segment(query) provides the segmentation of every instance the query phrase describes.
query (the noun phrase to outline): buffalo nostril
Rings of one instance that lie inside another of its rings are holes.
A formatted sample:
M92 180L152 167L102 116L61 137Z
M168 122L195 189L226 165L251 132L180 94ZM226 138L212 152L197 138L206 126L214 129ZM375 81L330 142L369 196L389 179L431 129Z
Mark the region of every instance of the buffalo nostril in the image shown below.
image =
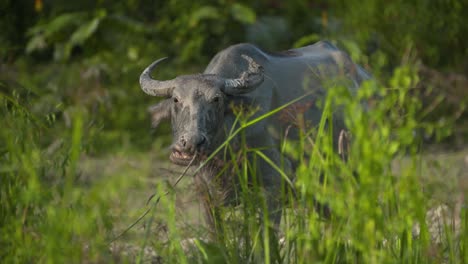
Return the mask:
M199 147L203 145L206 141L206 138L203 136L201 136L198 141L197 143L197 147Z
M187 142L184 138L181 138L180 141L181 144L184 148L186 146Z

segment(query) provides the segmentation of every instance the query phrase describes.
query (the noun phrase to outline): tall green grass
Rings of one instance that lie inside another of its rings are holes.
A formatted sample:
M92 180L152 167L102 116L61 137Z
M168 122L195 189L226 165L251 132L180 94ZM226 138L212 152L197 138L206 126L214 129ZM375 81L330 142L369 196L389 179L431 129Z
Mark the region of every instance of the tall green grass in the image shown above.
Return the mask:
M78 109L72 114L72 126L56 137L49 135L56 133L54 116L41 116L30 111L31 101L15 93L11 96L0 93L2 131L0 133L0 245L0 258L2 263L38 263L97 262L107 259L110 255L107 248L113 221L109 213L109 205L114 193L102 191L115 184L97 181L93 186L87 186L81 180L78 168L83 150L83 112Z
M78 108L70 113L71 127L64 127L58 134L56 117L40 115L31 111L30 101L17 94L0 94L2 128L0 151L0 259L5 263L43 262L52 263L85 262L143 262L148 260L146 250L150 248L163 260L170 263L447 263L468 263L467 208L458 211L460 227L454 229L447 218L439 235L431 231L431 222L426 221L426 215L436 204L429 193L424 191L421 131L446 134L446 126L425 122L421 102L410 94L418 79L413 67L403 66L395 71L394 76L386 83L370 81L363 84L357 95L351 95L347 89L338 85L329 88L326 98L319 102L324 113L320 124L299 127L299 137L296 141L285 137L280 146L281 151L298 165L293 176L282 163L277 164L270 160L264 149L253 149L245 144L245 132L248 127L274 114L278 109L259 118L250 114L239 116L229 138L217 151L227 158L226 162L238 184L240 206L218 208L215 235L203 226L186 225L184 220L195 216L179 211L178 198L187 195L177 190L179 186L160 182L154 190L155 196L148 205L148 214L132 228L142 230L137 237L124 234L111 243L123 229L115 226L116 220L126 209L116 214L112 209L122 196L128 195L129 185L134 186L130 174L119 177L104 177L86 181L81 165L92 135L88 133L89 121L86 111ZM283 177L285 189L281 192L269 197L256 177L255 161L265 160ZM332 141L333 119L340 117L339 110L346 114L342 115L349 130L338 152ZM277 231L268 217L268 200L280 197L284 203L282 222ZM109 248L113 243L127 243L137 244L137 254L125 256L125 250L111 252ZM331 207L331 215L327 218L317 210L317 203ZM393 167L395 160L405 160L398 170ZM377 102L369 107L362 103L376 98ZM189 181L194 172L190 170L182 181ZM240 139L234 148L231 141L235 136ZM294 186L294 195L289 189ZM110 163L104 166L118 166Z

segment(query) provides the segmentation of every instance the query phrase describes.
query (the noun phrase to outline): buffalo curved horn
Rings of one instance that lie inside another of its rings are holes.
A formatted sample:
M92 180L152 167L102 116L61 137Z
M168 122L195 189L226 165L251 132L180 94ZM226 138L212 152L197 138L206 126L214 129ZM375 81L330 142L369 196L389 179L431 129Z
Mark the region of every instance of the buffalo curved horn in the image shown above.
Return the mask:
M264 79L264 70L262 66L258 64L250 57L246 55L240 55L249 63L248 70L243 72L242 73L239 78L233 79L225 79L223 93L234 95L247 93L252 91L262 83Z
M147 94L152 96L169 97L172 95L172 91L176 85L175 80L161 81L156 80L151 78L151 73L159 63L168 58L166 57L159 59L155 61L144 70L140 76L139 82L142 90Z

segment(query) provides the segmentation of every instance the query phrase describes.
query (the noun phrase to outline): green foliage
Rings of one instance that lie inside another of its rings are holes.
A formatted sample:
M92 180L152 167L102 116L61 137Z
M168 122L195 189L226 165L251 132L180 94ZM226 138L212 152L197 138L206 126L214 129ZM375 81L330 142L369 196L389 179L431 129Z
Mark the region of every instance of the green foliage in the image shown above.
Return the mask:
M0 174L2 181L0 189L1 211L0 223L2 235L0 239L2 260L8 262L36 261L42 259L54 262L62 262L71 259L82 259L86 256L90 259L96 259L100 255L98 251L106 248L106 238L112 226L107 204L103 202L110 198L109 194L100 192L99 184L89 188L77 186L76 183L79 177L77 173L77 165L82 152L82 137L83 127L81 115L77 112L73 117L73 129L57 138L52 144L47 145L39 139L49 132L51 127L55 122L42 116L38 116L28 110L29 104L20 96L9 97L0 93L1 111L1 122L7 127L0 134L0 140L6 144L2 145L0 160L2 167Z
M468 57L467 42L465 37L468 33L468 27L465 16L468 11L468 3L464 1L453 0L447 1L443 0L430 2L422 0L404 1L370 1L336 1L338 5L336 15L343 19L343 26L348 34L352 34L354 39L362 46L368 43L372 45L372 49L379 49L383 51L392 59L392 63L398 64L408 49L414 49L422 60L427 64L434 67L451 67L458 65L461 70L466 69L466 61Z

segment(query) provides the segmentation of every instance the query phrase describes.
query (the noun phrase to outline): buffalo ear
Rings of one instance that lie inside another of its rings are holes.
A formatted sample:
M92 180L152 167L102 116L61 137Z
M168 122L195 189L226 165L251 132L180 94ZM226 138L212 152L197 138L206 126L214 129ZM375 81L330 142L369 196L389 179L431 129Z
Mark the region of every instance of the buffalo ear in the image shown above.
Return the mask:
M148 110L151 116L151 126L152 128L156 128L162 120L170 118L172 100L170 99L165 99L157 104L149 107Z

